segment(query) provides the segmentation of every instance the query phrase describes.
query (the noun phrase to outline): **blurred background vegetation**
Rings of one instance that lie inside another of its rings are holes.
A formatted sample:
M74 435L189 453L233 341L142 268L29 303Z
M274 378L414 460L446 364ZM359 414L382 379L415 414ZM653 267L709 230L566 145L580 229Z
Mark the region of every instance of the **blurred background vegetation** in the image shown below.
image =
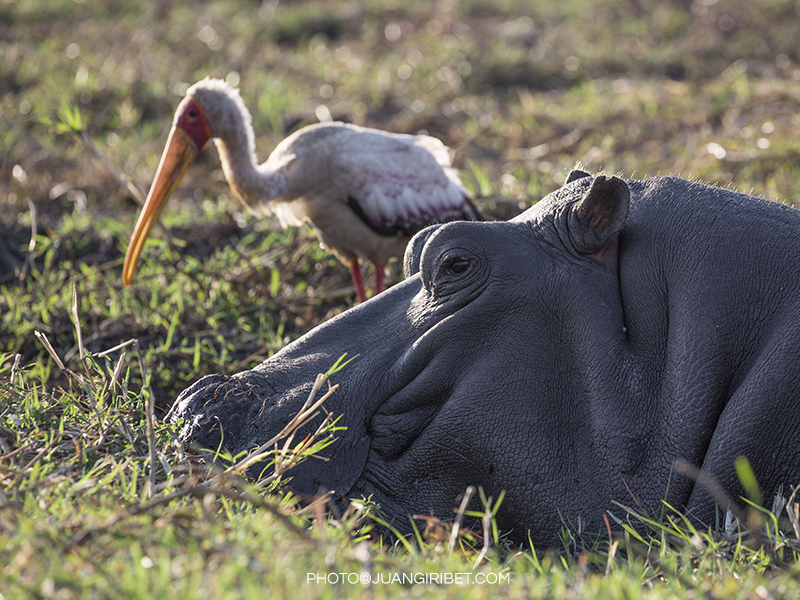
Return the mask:
M131 194L87 146L86 140L145 194L154 174L175 108L189 85L207 75L224 78L239 88L254 117L260 160L288 133L328 112L336 119L399 132L428 132L453 147L455 164L487 213L499 218L511 217L560 185L573 166L636 178L672 173L794 204L800 196L800 49L797 40L800 5L796 0L529 0L278 1L0 0L0 220L7 264L0 274L0 352L20 353L24 363L42 360L42 379L58 381L32 331L45 332L56 349L74 358L76 342L70 310L73 279L88 349L97 352L138 336L162 407L189 382L208 372L249 368L298 335L353 303L347 271L317 247L308 230L281 232L275 222L247 214L230 194L214 150L203 152L162 217L172 238L156 232L130 291L120 285L121 261L139 209ZM67 126L77 113L85 141Z

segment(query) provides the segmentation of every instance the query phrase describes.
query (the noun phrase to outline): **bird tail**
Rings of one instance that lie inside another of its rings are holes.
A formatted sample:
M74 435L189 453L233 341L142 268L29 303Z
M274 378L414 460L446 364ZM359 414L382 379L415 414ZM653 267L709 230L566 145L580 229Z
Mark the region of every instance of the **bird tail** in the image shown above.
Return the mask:
M466 193L464 195L464 203L462 211L463 216L463 220L479 221L483 221L487 220L480 209L473 203L473 199Z

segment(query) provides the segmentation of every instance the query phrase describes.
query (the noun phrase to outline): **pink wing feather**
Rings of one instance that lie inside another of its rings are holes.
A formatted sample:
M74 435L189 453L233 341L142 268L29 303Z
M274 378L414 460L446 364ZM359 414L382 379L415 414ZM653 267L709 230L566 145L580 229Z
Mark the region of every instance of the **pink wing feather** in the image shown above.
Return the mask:
M399 231L410 235L428 224L458 219L474 220L480 218L455 170L451 168L448 150L440 141L430 137L386 133L348 126L351 134L342 136L339 150L333 158L335 171L339 174L339 187L346 191L349 205L374 231L386 235L393 235Z

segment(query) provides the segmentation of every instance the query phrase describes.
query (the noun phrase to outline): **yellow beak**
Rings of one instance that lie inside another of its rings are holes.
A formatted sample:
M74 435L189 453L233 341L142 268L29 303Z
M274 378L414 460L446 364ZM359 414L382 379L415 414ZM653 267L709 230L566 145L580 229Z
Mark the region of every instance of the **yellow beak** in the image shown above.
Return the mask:
M195 143L187 132L173 125L153 183L134 230L126 255L123 268L123 281L126 287L130 285L140 255L145 243L167 202L179 184L184 175L198 154L198 149Z

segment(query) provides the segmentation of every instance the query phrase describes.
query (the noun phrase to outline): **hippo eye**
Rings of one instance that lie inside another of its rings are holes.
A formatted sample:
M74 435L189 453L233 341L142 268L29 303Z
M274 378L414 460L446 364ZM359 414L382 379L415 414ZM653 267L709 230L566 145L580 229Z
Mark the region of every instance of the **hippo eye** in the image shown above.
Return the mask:
M420 292L426 301L439 308L447 306L447 310L456 310L461 303L468 302L483 290L490 273L488 261L482 244L470 235L471 230L462 231L472 224L451 223L442 227L426 242L419 259L419 271L423 288Z
M470 259L462 254L460 253L448 253L443 258L440 264L438 271L439 278L456 277L462 275L467 272L470 266Z
M453 259L448 259L442 267L444 271L450 274L458 275L462 274L466 271L469 266L469 261L464 259L452 258Z

